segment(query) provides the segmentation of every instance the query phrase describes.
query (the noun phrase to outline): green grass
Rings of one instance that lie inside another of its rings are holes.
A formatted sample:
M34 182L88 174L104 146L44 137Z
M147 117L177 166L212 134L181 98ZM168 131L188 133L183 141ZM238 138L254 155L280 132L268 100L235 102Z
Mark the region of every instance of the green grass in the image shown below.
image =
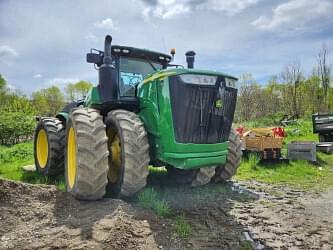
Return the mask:
M321 190L329 187L333 187L333 173L332 171L333 155L325 155L321 153L318 153L319 165L314 165L306 161L292 161L288 164L284 163L268 164L270 163L260 164L255 164L258 159L254 156L250 156L250 158L244 160L239 168L235 177L236 180L254 180L274 184L284 184L307 190L314 189Z
M59 190L65 190L65 182L63 177L55 178L49 178L42 175L36 172L29 172L23 171L22 167L28 165L34 164L33 155L33 147L32 142L26 142L24 143L18 144L10 146L0 146L0 178L30 183L35 184L51 184L56 185Z
M287 136L284 141L285 145L291 142L292 141L296 141L300 140L303 141L318 141L318 136L317 134L313 134L312 121L306 120L298 120L296 124L290 125L285 128L285 130L287 134Z
M33 147L32 142L24 142L26 143L22 143L10 146L6 146L0 145L0 165L7 163L10 163L20 161L25 161L23 162L32 161L33 159Z
M333 187L333 155L328 155L321 153L317 153L318 164L316 166L306 161L291 161L290 164L282 163L278 163L272 164L268 163L264 164L259 164L260 159L254 155L250 155L249 159L243 159L243 161L237 172L237 176L233 177L237 180L254 180L274 184L284 184L301 188L306 190L313 189L324 189L329 187ZM308 120L299 120L294 124L284 127L287 134L287 136L284 141L282 152L285 157L287 154L287 144L293 141L318 141L318 135L312 133L312 121Z
M161 197L158 192L155 191L154 188L150 187L151 188L146 188L137 195L138 204L143 207L146 208L154 210L158 215L163 217L167 217L171 215L171 209L167 201L161 198Z
M177 216L174 221L174 227L175 233L179 236L183 238L185 238L191 235L192 231L192 227L191 226L185 219L183 215L179 215L181 216Z

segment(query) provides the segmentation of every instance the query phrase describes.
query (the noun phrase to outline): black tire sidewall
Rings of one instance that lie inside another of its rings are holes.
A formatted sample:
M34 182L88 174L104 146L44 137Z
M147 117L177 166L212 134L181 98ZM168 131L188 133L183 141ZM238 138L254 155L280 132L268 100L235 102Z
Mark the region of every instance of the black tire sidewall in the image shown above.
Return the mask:
M194 179L199 171L199 169L195 169L185 170L176 168L172 166L168 166L166 167L168 175L170 179L175 181L178 184L191 184Z
M121 189L123 182L125 167L125 157L124 140L122 130L118 120L117 121L116 117L110 114L111 115L106 116L105 120L106 130L111 127L116 129L117 132L119 136L121 149L121 164L120 175L117 182L112 184L109 180L106 189L107 191L111 196L116 198L121 196L120 195ZM112 154L109 149L109 167L111 166Z

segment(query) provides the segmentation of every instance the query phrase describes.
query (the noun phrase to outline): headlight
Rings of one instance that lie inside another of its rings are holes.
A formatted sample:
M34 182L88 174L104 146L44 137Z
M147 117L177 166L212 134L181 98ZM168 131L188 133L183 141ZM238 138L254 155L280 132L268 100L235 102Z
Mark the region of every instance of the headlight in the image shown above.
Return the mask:
M217 80L217 76L204 75L188 74L182 74L184 75L180 75L181 80L186 83L190 84L207 85L215 85Z
M231 87L235 87L236 85L236 80L234 79L229 78L225 78L226 86Z

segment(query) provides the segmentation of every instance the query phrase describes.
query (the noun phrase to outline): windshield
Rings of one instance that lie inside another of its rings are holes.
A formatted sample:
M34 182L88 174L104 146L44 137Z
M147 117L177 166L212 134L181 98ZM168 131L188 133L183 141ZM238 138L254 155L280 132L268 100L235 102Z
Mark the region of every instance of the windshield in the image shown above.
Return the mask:
M120 57L120 65L119 69L120 73L119 83L120 93L121 96L135 96L135 86L143 80L145 76L157 70L161 70L163 68L162 64L156 62L152 62L147 59L130 58Z

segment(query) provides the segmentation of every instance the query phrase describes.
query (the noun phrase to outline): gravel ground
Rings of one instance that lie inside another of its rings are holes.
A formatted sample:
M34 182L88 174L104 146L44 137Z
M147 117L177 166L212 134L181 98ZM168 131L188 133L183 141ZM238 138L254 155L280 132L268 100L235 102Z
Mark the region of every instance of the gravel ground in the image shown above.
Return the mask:
M186 221L191 225L192 231L187 238L179 238L174 232L174 219L164 219L159 217L152 211L138 207L136 203L106 198L95 202L84 202L73 199L70 195L58 190L53 186L23 184L10 181L0 180L0 249L165 249L320 249L333 249L333 189L323 193L305 192L283 186L275 186L254 182L229 183L224 186L212 185L202 189L194 189L186 187L165 186L161 189L173 191L167 199L176 215L183 215Z

